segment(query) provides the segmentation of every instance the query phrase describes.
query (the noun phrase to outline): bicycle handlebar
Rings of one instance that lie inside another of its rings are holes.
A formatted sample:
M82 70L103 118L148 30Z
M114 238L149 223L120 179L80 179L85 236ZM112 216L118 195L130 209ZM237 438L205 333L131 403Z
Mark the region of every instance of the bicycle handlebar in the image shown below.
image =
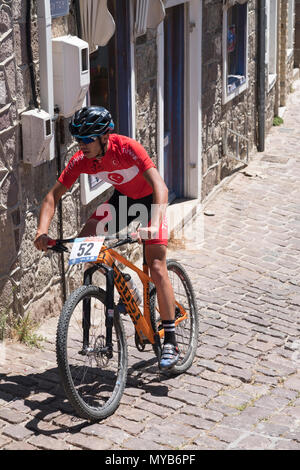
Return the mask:
M71 238L69 239L49 239L48 244L48 249L60 253L69 251L65 245L67 243L74 243L76 239L77 238ZM132 233L131 235L124 239L120 240L111 246L106 248L107 250L110 249L116 248L122 246L126 244L131 244L139 242L136 238L132 238L137 235L135 234L137 233ZM114 240L117 238L115 237L110 236L105 238L105 242L107 240ZM87 238L91 238L93 237L89 237Z

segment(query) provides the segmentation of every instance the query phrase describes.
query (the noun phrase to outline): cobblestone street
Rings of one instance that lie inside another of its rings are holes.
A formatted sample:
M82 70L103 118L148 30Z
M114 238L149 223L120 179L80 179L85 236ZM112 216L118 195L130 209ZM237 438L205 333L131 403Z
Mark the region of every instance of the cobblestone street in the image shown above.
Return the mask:
M6 344L0 352L0 449L83 449L138 450L267 449L300 450L300 189L300 80L294 83L295 90L289 97L283 125L272 129L267 138L265 152L253 155L249 166L229 178L208 201L203 210L190 225L187 234L192 233L195 241L187 241L185 247L175 251L170 250L169 257L178 259L186 268L193 282L198 303L200 319L199 346L194 364L187 373L172 379L160 375L151 348L142 354L134 348L131 337L129 341L130 364L127 387L120 406L114 415L97 424L90 424L74 416L60 386L56 368L55 350L56 318L51 318L40 330L47 339L42 350L32 349L20 344ZM199 235L204 220L204 240Z

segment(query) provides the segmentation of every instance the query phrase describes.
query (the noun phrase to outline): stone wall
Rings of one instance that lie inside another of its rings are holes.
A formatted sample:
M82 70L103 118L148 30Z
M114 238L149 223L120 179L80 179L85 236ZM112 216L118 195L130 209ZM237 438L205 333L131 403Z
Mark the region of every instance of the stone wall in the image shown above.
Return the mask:
M268 132L272 126L274 117L279 114L279 107L285 107L287 96L292 90L294 63L294 51L290 51L288 55L288 2L284 0L278 0L278 23L277 46L277 78L275 84L267 94L266 105L266 131ZM268 77L266 77L266 88L268 91Z
M0 316L9 313L14 316L23 314L28 311L36 317L57 313L62 301L61 278L61 258L57 254L37 252L33 244L42 200L57 179L57 156L53 161L45 163L35 168L22 162L22 145L20 121L21 113L31 108L33 103L27 51L26 10L27 4L26 0L0 0L0 178L0 257L1 261L0 272ZM63 233L65 237L77 234L81 227L100 201L95 201L87 206L82 206L80 202L80 189L78 181L69 193L65 195L62 202L63 220ZM39 101L39 52L36 5L33 1L31 26L33 65L36 81L35 85ZM68 130L68 120L62 118L59 123L61 142L60 149L62 169L77 148L72 143ZM53 19L52 26L52 37L68 34L76 34L75 20L71 10L69 16ZM77 268L69 269L65 260L67 291L81 281L82 272ZM50 236L55 237L60 236L57 212L50 227Z
M25 29L25 2L21 2L5 1L0 1L0 221L0 257L1 261L0 272L0 315L5 314L13 304L16 312L22 312L22 305L20 291L21 267L18 255L23 237L25 222L23 214L22 187L20 176L21 143L18 110L27 108L30 99L29 74L26 49L24 47L26 43L22 44L22 39Z
M275 83L271 89L265 94L267 95L266 99L265 120L265 124L266 132L268 132L272 126L273 124L274 117L274 113L276 102L276 95L277 97L276 88L277 84ZM266 90L268 90L268 77L266 74Z
M288 57L287 51L288 47L288 1L281 0L280 5L281 10L280 13L281 20L280 49L279 63L280 63L280 106L286 106L287 95L290 93L293 79L294 57L293 51Z
M157 58L156 31L152 30L148 30L146 34L136 39L135 58L136 84L136 140L141 142L153 160L157 165Z
M203 88L202 92L203 138L202 170L203 174L202 198L206 197L210 192L222 179L233 171L240 163L229 157L228 154L235 154L236 138L232 136L227 138L227 156L225 149L225 127L229 128L248 138L250 152L255 149L256 141L257 106L257 91L256 87L257 77L257 16L259 3L255 0L248 0L248 23L249 27L248 36L249 41L248 50L248 66L249 86L244 92L226 104L222 104L222 86L223 82L222 69L222 34L223 12L221 0L204 0L203 5L203 55L202 78ZM285 106L287 95L291 92L293 79L294 54L287 55L288 33L288 2L284 0L278 0L278 74L276 84L269 90L268 76L266 72L266 99L265 112L266 118L265 129L267 134L273 124L273 120L280 106ZM243 160L246 153L246 145L242 140L239 149L239 157Z
M241 134L249 139L249 147L252 148L255 142L256 72L256 30L257 26L256 11L256 1L250 0L248 14L249 28L248 63L249 85L245 91L226 104L222 104L222 88L223 84L222 67L222 34L223 14L222 1L216 0L204 0L203 5L203 43L202 56L203 60L202 71L202 110L203 148L202 171L203 175L202 190L202 198L206 197L213 188L238 165L236 161L224 154L225 127L227 127ZM235 153L236 137L228 137L227 144L230 152ZM246 151L245 141L241 141L239 157L244 159Z

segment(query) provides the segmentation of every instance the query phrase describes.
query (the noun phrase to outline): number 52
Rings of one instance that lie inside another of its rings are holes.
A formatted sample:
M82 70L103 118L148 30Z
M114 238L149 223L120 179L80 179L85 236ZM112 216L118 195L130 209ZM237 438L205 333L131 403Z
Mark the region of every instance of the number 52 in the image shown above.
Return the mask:
M89 256L94 245L93 243L81 243L78 250L77 255L79 257L85 256Z

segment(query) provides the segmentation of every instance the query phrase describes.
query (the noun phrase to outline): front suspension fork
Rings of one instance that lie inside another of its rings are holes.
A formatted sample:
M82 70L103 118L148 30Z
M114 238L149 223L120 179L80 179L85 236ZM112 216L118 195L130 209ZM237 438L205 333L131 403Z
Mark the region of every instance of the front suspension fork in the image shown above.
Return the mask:
M84 285L92 285L92 276L99 268L103 272L106 278L106 289L105 310L105 314L106 322L105 320L106 332L106 351L105 353L108 358L111 358L113 354L112 337L112 333L114 317L114 272L113 268L104 264L97 264L87 269L84 273ZM83 329L83 353L89 351L89 338L91 315L91 298L83 300L83 305L82 327Z

